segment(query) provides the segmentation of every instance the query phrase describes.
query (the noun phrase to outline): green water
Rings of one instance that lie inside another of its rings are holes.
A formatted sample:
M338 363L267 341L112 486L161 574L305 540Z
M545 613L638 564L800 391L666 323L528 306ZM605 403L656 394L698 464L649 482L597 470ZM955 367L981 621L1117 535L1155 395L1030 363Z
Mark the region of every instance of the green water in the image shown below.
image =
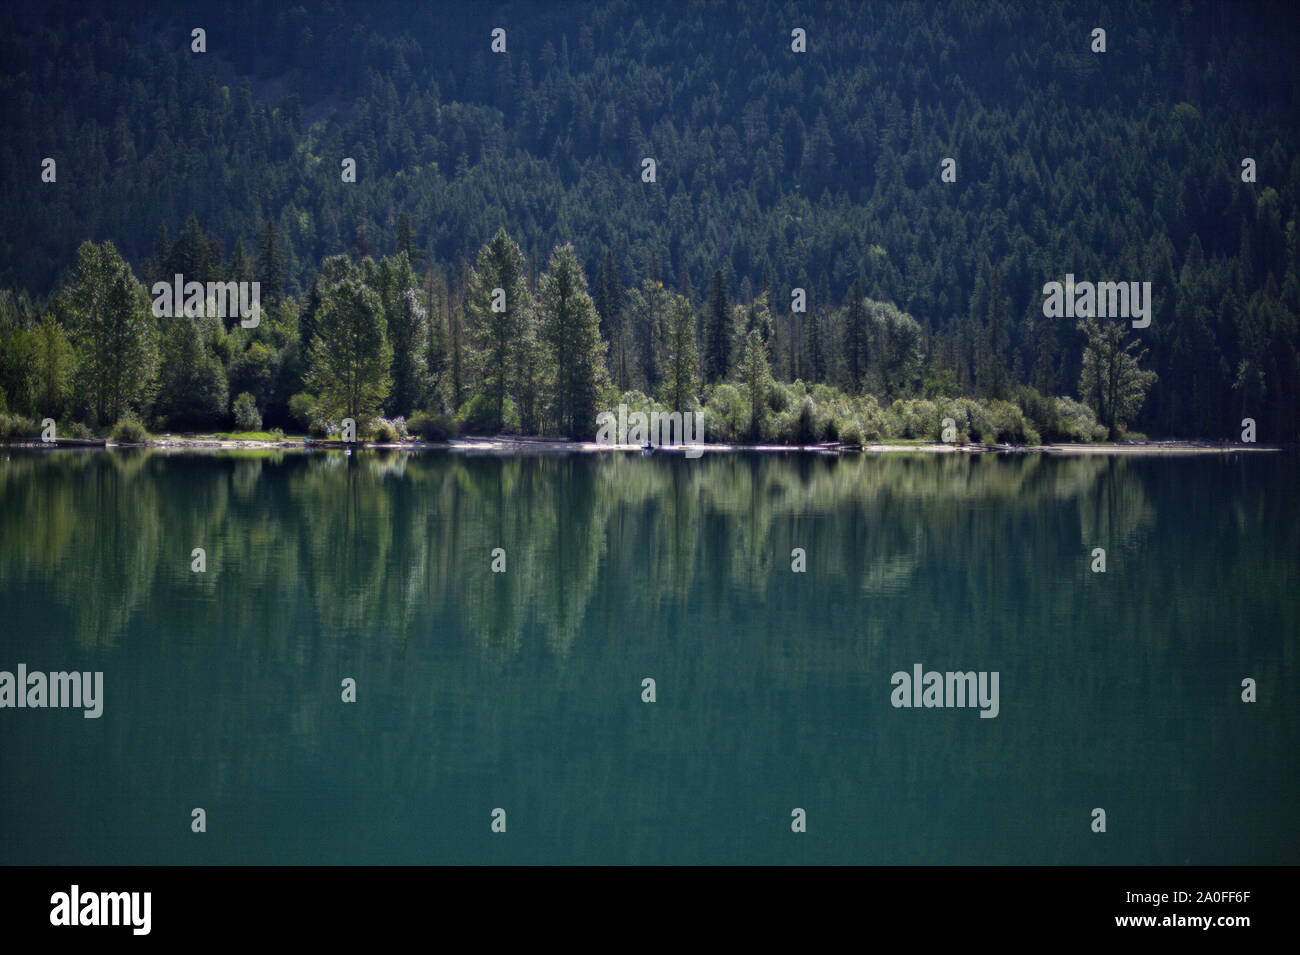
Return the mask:
M829 457L707 453L703 458L569 455L20 452L0 451L0 669L103 671L103 716L90 720L74 709L0 709L0 863L896 863L1241 864L1299 862L1296 683L1300 545L1296 458L1288 454L1154 458L926 455ZM999 715L982 719L977 708L894 708L891 674L927 669L999 672ZM1259 702L1241 702L1244 678L1257 680ZM1092 548L1106 549L1106 573L1091 572ZM191 832L192 808L206 810L207 832ZM806 573L791 572L793 548L806 551ZM1106 810L1106 833L1090 831L1095 807ZM793 809L806 810L806 833L791 832ZM206 550L206 573L192 572L193 548ZM341 701L343 679L356 680L356 703ZM491 832L493 809L506 810L506 832ZM506 573L491 572L496 547L505 548ZM641 701L644 678L655 679L655 702Z

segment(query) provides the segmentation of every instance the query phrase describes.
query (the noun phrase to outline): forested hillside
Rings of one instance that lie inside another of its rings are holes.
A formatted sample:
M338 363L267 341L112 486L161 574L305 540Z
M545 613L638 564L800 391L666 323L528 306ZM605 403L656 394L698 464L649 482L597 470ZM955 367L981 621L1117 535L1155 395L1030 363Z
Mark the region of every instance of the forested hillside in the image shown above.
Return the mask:
M1260 441L1300 436L1300 278L1297 27L1286 4L1136 3L1099 7L986 3L584 4L59 4L0 12L0 285L0 394L11 413L107 426L128 412L159 428L225 427L241 394L267 424L305 425L348 411L446 416L452 427L583 434L600 402L634 392L673 410L705 405L731 437L756 437L931 436L959 395L969 399L963 433L1011 440L1097 437L1080 398L1108 433L1238 439L1244 416L1257 420ZM147 288L178 273L198 282L260 280L268 319L252 330L231 321L124 320L136 358L92 373L94 289L117 285L121 310L148 316ZM1044 283L1081 280L1151 282L1151 324L1114 340L1071 317L1044 317ZM360 406L332 400L327 358L346 321L378 328L369 368L374 387ZM561 401L556 349L573 334L585 342L582 387ZM591 301L559 316L546 303L559 281ZM1136 398L1107 399L1100 374L1121 373ZM504 319L491 309L488 292L516 280ZM744 400L761 392L766 408L746 414ZM493 29L505 29L505 52L492 52ZM792 50L793 29L805 30L806 52ZM192 49L192 29L205 30L205 52ZM340 176L345 158L355 159L355 183ZM45 158L57 161L56 181L42 179ZM1093 52L1095 27L1105 29L1105 52ZM793 289L805 291L806 311L792 309Z

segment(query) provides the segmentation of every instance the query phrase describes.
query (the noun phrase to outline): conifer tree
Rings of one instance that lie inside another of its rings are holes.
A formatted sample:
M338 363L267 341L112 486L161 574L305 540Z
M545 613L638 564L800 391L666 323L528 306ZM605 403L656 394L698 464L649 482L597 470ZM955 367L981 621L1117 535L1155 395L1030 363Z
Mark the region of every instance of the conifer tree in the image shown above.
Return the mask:
M555 249L540 283L540 327L551 376L550 394L556 426L561 434L574 438L589 437L596 431L596 404L602 389L607 386L604 363L606 347L599 334L599 319L587 289L586 280L571 244Z

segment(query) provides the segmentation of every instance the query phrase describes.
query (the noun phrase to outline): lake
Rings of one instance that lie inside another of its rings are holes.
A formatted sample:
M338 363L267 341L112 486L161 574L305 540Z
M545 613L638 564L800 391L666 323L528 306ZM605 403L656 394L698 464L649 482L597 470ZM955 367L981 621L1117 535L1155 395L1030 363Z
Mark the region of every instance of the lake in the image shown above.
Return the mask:
M88 720L78 708L0 708L0 864L469 863L1294 864L1297 860L1300 724L1295 704L1300 545L1294 453L1185 456L706 453L703 457L575 454L38 451L0 450L0 670L103 672L102 715ZM894 675L920 672L998 674L996 706L896 706ZM192 832L194 808L203 808L206 832ZM1245 679L1255 680L1256 702L1242 702ZM1095 808L1105 809L1105 832L1093 832Z

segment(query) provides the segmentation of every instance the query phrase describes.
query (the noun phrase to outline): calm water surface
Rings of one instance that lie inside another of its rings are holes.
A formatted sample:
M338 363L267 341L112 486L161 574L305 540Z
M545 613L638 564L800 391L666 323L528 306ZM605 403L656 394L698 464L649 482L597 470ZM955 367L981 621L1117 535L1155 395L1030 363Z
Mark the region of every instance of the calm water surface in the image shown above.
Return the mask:
M929 455L828 457L706 454L703 458L575 455L502 458L445 453L397 454L18 452L0 459L0 669L104 671L104 711L97 721L70 709L0 709L0 864L307 863L1297 863L1297 634L1300 612L1297 459L1291 454L1154 458ZM998 671L1000 712L891 706L892 673L924 669ZM1257 680L1259 703L1241 702L1241 680ZM1107 810L1107 833L1089 831L1093 807ZM207 810L207 833L190 832L192 808ZM1106 549L1107 573L1091 573L1092 548ZM207 573L191 572L193 548L206 549ZM356 679L357 703L340 701L343 679ZM791 833L794 808L807 811L807 833ZM791 572L792 549L805 549L807 572ZM496 807L507 810L507 832L490 832ZM644 678L656 680L656 703L641 702ZM496 547L505 548L506 573L490 572Z

